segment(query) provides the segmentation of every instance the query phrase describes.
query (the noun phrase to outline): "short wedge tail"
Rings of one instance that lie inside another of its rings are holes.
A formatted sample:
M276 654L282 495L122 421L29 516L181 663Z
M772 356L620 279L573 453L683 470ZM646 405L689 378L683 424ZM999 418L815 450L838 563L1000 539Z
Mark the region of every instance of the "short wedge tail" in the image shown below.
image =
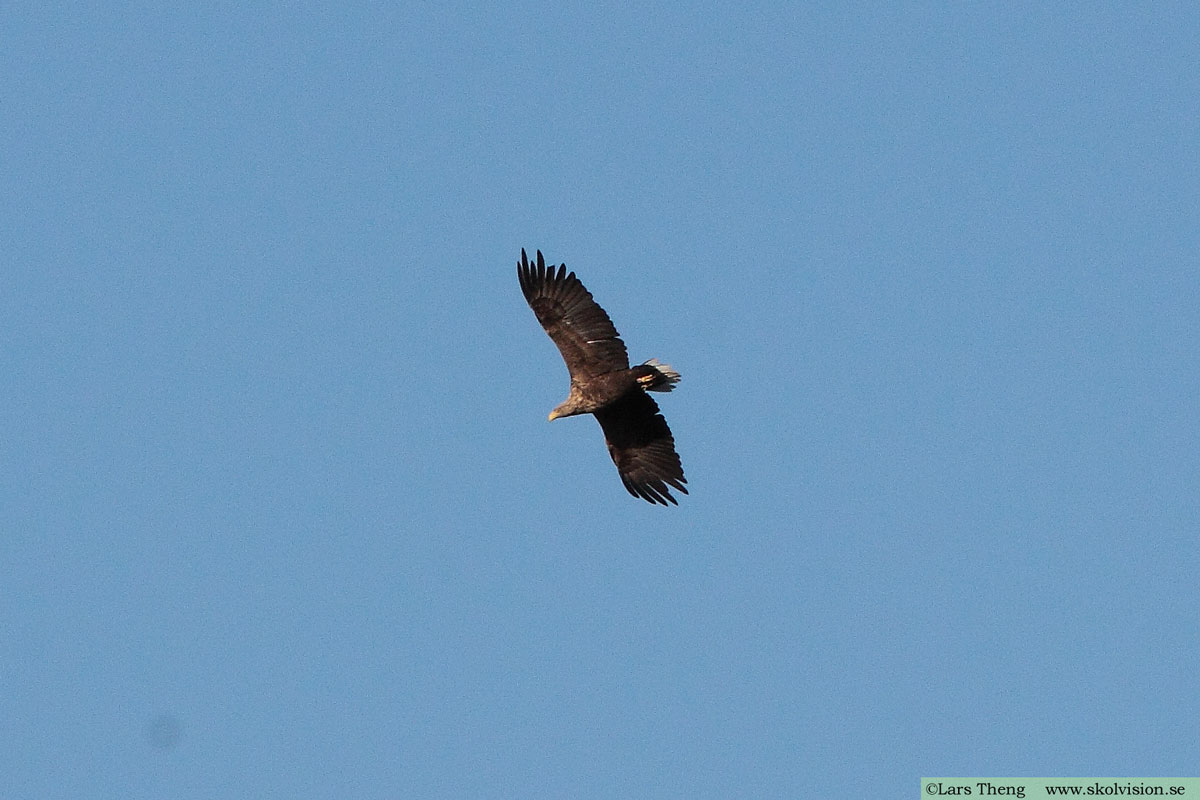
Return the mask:
M651 359L643 364L633 368L637 374L638 383L643 389L649 391L670 392L680 380L681 375L669 365L660 362L656 359Z

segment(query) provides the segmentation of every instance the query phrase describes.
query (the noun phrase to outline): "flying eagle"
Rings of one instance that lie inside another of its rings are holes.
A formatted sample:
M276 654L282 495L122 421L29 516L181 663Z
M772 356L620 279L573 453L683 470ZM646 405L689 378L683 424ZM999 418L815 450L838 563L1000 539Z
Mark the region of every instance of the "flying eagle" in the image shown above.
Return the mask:
M537 266L530 264L523 248L517 268L522 291L538 320L559 349L570 373L569 397L549 414L548 420L586 413L594 414L604 432L607 447L627 491L652 503L677 504L667 485L687 495L686 482L671 431L648 391L670 392L681 376L669 366L654 359L631 368L624 344L608 316L573 273L563 265L547 268L541 252L537 252Z

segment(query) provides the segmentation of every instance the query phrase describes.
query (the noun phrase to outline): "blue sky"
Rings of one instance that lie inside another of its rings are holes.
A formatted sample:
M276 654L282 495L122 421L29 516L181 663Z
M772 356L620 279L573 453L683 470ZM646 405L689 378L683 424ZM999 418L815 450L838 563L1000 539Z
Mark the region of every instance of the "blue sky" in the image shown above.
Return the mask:
M1200 725L1198 598L1200 327L1200 14L1192 4L717 4L693 5L216 3L204 6L10 4L0 18L0 227L5 253L0 288L0 475L0 779L5 797L903 797L926 775L1195 775ZM678 391L660 397L693 491L676 509L649 506L624 492L592 419L545 420L566 394L566 369L521 297L513 267L522 246L573 268L613 318L634 359L663 358L684 375Z

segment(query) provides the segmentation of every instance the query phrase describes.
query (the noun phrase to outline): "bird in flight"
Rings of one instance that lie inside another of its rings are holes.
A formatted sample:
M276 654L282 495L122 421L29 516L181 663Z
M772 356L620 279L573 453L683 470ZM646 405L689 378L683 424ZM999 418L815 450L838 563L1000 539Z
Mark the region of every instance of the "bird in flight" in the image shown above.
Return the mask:
M522 293L544 329L557 346L570 373L569 397L549 414L549 420L586 413L594 414L602 429L607 447L626 489L634 496L662 505L677 504L669 488L688 494L684 474L671 431L648 391L670 392L681 378L678 372L655 359L630 367L626 348L609 317L575 275L563 265L546 267L541 251L537 252L536 265L530 263L523 248L517 268Z

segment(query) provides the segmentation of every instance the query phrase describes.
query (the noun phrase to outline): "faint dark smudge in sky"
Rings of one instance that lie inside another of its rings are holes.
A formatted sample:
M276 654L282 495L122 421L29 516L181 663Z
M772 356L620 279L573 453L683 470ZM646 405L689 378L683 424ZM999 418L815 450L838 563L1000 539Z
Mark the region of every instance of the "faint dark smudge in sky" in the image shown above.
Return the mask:
M155 748L165 750L173 750L181 741L183 732L181 723L177 717L170 713L161 713L150 720L146 727L146 739Z

